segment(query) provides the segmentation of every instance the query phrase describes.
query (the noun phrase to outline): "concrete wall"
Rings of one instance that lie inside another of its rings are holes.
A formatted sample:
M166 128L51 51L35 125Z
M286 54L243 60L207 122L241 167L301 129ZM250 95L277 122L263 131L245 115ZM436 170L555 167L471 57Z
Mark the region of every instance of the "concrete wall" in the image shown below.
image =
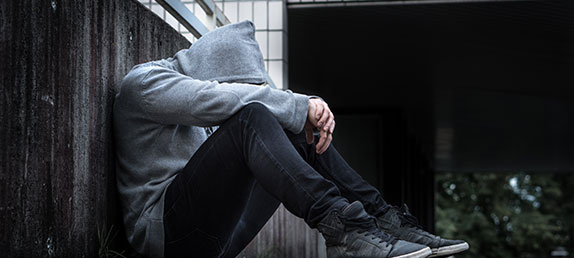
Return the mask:
M180 49L189 47L190 43L167 24L135 0L23 0L19 1L0 1L0 80L2 87L0 100L0 257L106 257L103 246L121 252L128 257L138 256L127 244L119 211L115 181L113 140L111 119L113 99L120 81L134 64L171 56ZM273 257L325 257L323 240L315 230L310 230L302 220L289 213L282 206L259 234L239 257L258 257L271 252ZM116 237L107 244L100 243L99 233L111 232Z
M0 82L2 86L0 98L0 252L2 257L97 257L99 246L97 230L108 231L114 224L114 229L122 229L117 207L112 140L111 110L118 83L133 65L150 60L172 56L177 50L190 46L189 42L143 6L134 0L17 0L0 1ZM111 248L125 249L125 237L120 230Z

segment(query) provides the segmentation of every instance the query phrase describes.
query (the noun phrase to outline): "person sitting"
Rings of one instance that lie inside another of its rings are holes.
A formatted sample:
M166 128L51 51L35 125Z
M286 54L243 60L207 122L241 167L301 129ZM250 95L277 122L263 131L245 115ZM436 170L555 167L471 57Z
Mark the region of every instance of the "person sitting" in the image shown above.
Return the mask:
M321 98L272 88L266 84L263 58L255 38L255 29L250 20L219 27L206 34L190 47L177 52L173 57L135 65L122 81L113 107L113 118L117 160L117 180L126 231L130 244L141 254L152 257L234 257L242 251L261 229L281 203L293 214L303 219L312 228L318 229L326 241L328 257L425 257L457 253L468 249L468 244L460 240L446 240L422 230L407 210L387 204L377 189L370 185L353 170L330 143L335 127L335 118L327 103Z

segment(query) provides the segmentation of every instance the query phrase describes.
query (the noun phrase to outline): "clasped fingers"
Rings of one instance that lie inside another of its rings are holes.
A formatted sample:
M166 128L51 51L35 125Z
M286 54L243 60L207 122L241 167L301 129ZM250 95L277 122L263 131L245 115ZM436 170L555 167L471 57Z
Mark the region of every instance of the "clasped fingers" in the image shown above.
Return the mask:
M309 99L310 105L309 116L312 116L309 120L314 127L316 127L319 132L319 139L316 146L316 153L321 154L326 151L330 144L332 140L332 135L334 131L335 125L335 120L334 116L329 107L327 103L320 99Z

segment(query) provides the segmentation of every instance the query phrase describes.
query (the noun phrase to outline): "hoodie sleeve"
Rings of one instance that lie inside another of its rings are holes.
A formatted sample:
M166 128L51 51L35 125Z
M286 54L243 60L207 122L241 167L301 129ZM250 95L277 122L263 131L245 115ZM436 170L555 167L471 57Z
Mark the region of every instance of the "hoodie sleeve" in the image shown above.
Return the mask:
M130 81L130 75L126 76L126 80L122 84L122 90L131 91L131 96L138 99L135 101L147 118L161 124L176 124L200 126L212 126L220 124L245 106L251 103L261 103L278 119L283 128L295 133L302 131L307 117L308 101L308 96L291 92L274 89L268 86L264 87L246 84L232 83L219 83L215 81L205 81L197 80L172 70L158 66L142 67L140 80L135 76Z

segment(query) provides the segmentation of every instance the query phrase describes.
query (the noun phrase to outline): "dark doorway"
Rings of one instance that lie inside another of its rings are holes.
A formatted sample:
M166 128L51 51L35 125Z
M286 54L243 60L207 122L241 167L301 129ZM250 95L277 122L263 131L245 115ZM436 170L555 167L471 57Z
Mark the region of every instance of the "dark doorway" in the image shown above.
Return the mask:
M574 75L574 10L572 1L494 1L446 3L407 2L380 2L367 5L333 7L327 3L321 6L288 5L288 54L289 87L295 91L322 96L342 119L337 121L336 146L364 171L366 177L381 189L388 201L394 204L407 203L418 217L423 217L423 225L431 227L433 214L434 172L439 171L460 172L534 169L540 172L574 171L574 126ZM377 155L356 153L355 143L366 137L368 141L379 145L364 148L377 151ZM366 119L360 132L346 128L356 126L357 120Z

